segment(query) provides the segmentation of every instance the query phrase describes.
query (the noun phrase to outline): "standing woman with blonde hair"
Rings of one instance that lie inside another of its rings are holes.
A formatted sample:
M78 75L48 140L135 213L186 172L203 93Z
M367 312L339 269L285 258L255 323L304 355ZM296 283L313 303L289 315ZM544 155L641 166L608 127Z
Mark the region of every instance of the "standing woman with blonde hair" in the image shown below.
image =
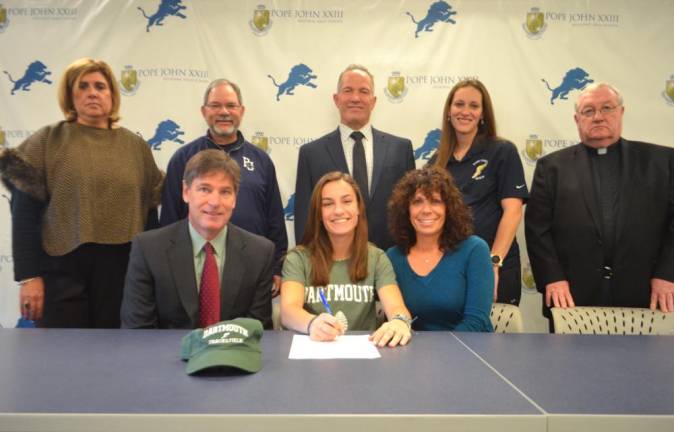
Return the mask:
M58 88L58 101L66 120L41 128L16 148L4 150L0 156L0 169L3 180L12 193L11 206L14 268L15 278L20 283L20 308L23 318L36 320L40 327L114 328L120 325L119 313L131 239L137 233L143 231L159 201L163 176L156 165L148 145L135 133L118 126L120 101L119 87L110 67L103 61L84 58L71 63L62 76Z
M443 110L441 139L436 154L429 163L447 169L452 176L473 216L475 234L485 240L490 247L495 279L494 300L501 303L519 304L521 293L521 271L518 245L515 236L523 214L523 205L529 197L522 164L514 144L497 136L495 118L491 97L485 87L479 80L469 79L457 83L450 91Z
M335 318L340 310L346 317L348 329L374 331L370 338L379 346L405 345L411 339L411 316L404 303L389 260L384 252L368 242L368 229L364 202L357 185L350 175L335 171L322 176L313 189L304 235L299 246L288 252L283 267L283 281L281 287L281 319L285 327L310 335L313 340L326 341L333 340L346 331L342 321ZM378 297L388 321L377 329L375 302Z

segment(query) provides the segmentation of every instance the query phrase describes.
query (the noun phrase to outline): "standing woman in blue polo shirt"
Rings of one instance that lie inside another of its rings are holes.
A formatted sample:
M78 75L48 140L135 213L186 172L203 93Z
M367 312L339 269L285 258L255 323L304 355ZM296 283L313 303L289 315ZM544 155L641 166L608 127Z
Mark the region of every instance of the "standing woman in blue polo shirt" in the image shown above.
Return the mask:
M497 136L494 112L490 96L486 88L479 80L469 79L457 83L451 90L444 105L442 131L437 152L429 163L446 168L453 177L473 215L475 233L486 241L490 247L495 279L494 301L519 305L521 294L521 271L518 245L515 236L523 214L523 205L529 197L521 161L514 144Z

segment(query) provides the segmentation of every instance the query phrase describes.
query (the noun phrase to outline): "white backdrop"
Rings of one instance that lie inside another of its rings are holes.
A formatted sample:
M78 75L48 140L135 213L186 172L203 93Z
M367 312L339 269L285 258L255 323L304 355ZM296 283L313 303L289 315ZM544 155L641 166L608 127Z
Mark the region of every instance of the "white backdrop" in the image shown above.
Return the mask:
M495 107L499 134L513 141L520 149L528 181L539 156L577 142L572 105L579 91L562 79L576 73L585 79L611 82L623 91L626 107L624 136L671 146L674 133L674 59L671 49L674 38L674 0L525 1L521 0L408 1L194 0L87 0L0 0L0 137L1 145L16 146L37 128L62 119L56 100L56 83L67 64L83 56L105 59L123 82L122 125L139 133L152 144L157 163L163 170L174 150L206 132L199 110L204 89L210 80L225 77L241 85L246 113L241 127L245 137L266 148L275 162L284 206L293 194L298 146L335 128L338 114L331 100L339 72L349 63L363 63L375 74L377 102L372 121L376 128L413 139L420 167L436 144L443 103L451 86L462 77L478 77L490 90ZM11 224L7 199L0 199L0 324L13 327L18 315L18 289L13 280L11 249ZM518 235L524 258L524 291L522 303L527 331L543 331L547 327L540 314L540 297L534 290L521 228ZM310 68L308 85L298 84L290 93L279 92L269 75L281 86L297 64ZM292 245L292 212L287 212L287 225Z

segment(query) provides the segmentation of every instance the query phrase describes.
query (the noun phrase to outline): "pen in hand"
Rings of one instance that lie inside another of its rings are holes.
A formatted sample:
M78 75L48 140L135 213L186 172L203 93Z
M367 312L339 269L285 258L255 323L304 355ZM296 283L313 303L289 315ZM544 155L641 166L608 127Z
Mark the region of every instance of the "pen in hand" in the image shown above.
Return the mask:
M326 299L322 288L319 288L319 294L321 301L325 308L328 314L333 315L333 313Z

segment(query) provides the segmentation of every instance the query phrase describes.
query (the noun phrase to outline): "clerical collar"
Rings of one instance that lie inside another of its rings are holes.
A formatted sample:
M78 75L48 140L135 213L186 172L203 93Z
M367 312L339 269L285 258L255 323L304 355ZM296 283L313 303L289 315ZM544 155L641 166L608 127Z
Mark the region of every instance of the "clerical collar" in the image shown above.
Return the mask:
M621 141L620 139L612 144L606 147L602 148L596 148L589 146L585 144L584 145L590 155L603 156L609 154L614 154L620 150Z

